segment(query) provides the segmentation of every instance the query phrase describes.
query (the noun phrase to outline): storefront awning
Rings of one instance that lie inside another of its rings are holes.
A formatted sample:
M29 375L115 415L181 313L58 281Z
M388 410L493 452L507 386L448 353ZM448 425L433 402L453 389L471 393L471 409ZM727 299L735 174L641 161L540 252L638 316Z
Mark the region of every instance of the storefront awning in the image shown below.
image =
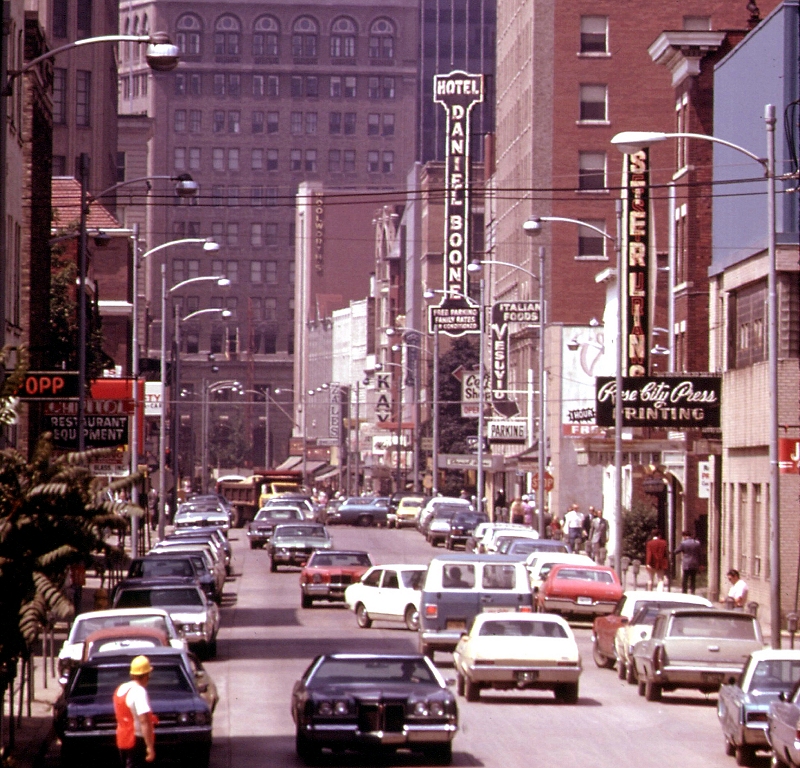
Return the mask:
M284 460L280 465L275 468L276 471L286 471L298 468L298 465L302 463L302 457L291 456Z

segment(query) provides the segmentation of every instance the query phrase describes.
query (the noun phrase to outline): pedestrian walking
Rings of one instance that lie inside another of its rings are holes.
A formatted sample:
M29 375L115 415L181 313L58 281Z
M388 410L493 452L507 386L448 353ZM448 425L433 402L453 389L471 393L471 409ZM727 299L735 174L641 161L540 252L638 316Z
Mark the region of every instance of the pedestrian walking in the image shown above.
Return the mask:
M607 554L608 528L608 523L603 516L602 510L590 507L593 516L590 523L590 533L589 540L591 544L591 556L598 565L605 565Z
M682 531L682 542L674 551L673 555L682 554L682 591L685 595L690 590L691 594L695 594L696 584L696 576L701 564L702 554L702 544L687 531Z
M650 538L646 544L645 566L648 574L647 589L651 592L654 588L658 591L664 591L665 587L668 588L666 573L669 567L668 549L667 542L662 538L659 529L653 529Z
M116 741L123 768L140 768L155 761L155 733L154 728L156 719L151 707L147 689L152 669L148 657L140 655L132 659L130 667L131 680L121 684L112 695L116 720Z
M576 552L580 541L582 540L584 515L579 510L579 505L576 503L572 503L564 518L564 527L566 528L568 545L571 552Z
M524 523L525 508L522 499L517 497L511 502L510 513L511 522L514 523L520 524Z

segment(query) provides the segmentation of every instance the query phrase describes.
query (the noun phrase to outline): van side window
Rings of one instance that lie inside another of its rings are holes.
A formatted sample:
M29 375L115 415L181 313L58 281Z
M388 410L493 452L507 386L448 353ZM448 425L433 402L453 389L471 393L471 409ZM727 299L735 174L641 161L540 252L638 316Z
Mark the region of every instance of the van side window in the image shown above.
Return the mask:
M483 569L482 582L482 588L487 589L512 590L516 587L515 570L513 565L505 564L485 564Z
M442 584L443 588L457 588L470 589L474 587L475 583L475 570L473 565L469 564L456 564L444 566L442 577Z

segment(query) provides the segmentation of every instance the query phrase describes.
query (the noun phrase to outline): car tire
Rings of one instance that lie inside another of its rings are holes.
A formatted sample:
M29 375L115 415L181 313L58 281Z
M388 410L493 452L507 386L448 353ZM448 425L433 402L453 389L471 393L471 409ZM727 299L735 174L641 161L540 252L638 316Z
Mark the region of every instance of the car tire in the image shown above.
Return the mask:
M404 617L405 624L408 630L414 632L418 631L419 627L419 613L415 606L409 605L405 608Z
M449 538L448 538L445 545L447 550L454 550L454 545L453 541Z
M296 751L299 758L307 765L316 765L321 756L321 748L314 744L298 730L296 734Z
M368 515L363 515L358 518L357 522L358 526L363 527L371 527L373 524L373 520L372 516Z
M480 685L467 678L465 679L465 697L468 702L477 702L480 698Z
M357 603L355 610L356 618L358 626L363 629L369 629L372 625L372 621L363 603Z
M597 667L600 668L609 669L613 667L614 663L614 659L607 656L599 651L597 639L595 639L592 644L592 651L593 659Z
M437 744L424 748L423 752L427 761L435 765L451 765L453 756L452 753L452 743L448 742L445 744Z
M644 696L645 694L646 689L646 685L645 681L639 680L637 682L637 692L639 696Z
M756 752L755 748L749 745L735 746L735 761L738 766L753 766L756 761Z
M465 679L463 674L457 671L456 684L456 692L458 696L465 696Z
M735 747L726 737L725 742L725 752L726 756L731 757L735 756Z
M217 654L217 642L216 637L207 643L206 648L206 654L207 658L212 659L216 658Z
M251 550L255 550L257 548L257 544L256 543L251 541L249 544Z
M270 572L274 573L278 571L277 565L275 561L271 559L270 564Z
M557 685L554 691L556 699L560 702L566 704L574 704L578 702L579 696L579 685L576 681L575 683L565 683Z
M626 664L620 660L617 661L617 671L619 680L625 681L626 679L627 672L626 668Z
M62 743L60 754L60 763L63 768L77 768L82 765L86 765L86 755L79 747Z
M190 756L187 761L193 768L208 768L210 761L210 753L211 749L210 745L204 745L198 747L191 751Z
M662 692L662 686L648 679L645 683L645 691L644 695L646 700L650 702L657 702L661 700Z
M302 592L301 593L301 608L308 609L312 607L313 603L313 599L308 595Z
M636 672L635 665L631 659L631 662L626 665L626 679L627 683L632 685L637 683L637 677Z
M788 764L783 761L782 759L777 756L774 751L773 752L770 764L770 768L790 768Z

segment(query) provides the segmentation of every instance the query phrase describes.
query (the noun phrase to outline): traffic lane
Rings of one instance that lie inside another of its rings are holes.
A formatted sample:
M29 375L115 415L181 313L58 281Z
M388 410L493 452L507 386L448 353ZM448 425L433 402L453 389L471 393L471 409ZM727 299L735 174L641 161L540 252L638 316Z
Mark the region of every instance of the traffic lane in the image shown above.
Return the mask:
M578 705L557 705L549 692L486 692L476 704L460 698L461 730L454 743L454 766L481 765L530 766L532 759L536 765L555 766L573 763L601 767L634 763L638 766L731 766L733 761L725 757L714 708L716 699L691 692L666 694L662 703L649 703L637 695L636 688L618 679L615 671L596 669L591 657L590 628L575 626L584 664ZM307 610L300 609L299 569L270 574L267 552L245 550L238 541L243 575L234 583L235 603L225 610L215 674L222 696L215 720L215 745L212 755L212 766L261 766L266 755L274 766L301 766L294 752L294 728L289 709L292 686L316 654L337 650L391 652L417 652L417 635L379 622L367 631L357 627L353 614L341 605L320 603ZM369 550L375 562L427 562L437 553L413 530L356 529L332 528L336 547ZM375 759L348 756L335 760L336 765L374 765ZM451 659L444 653L435 658L445 677L454 678ZM402 756L396 762L418 764L422 761Z

